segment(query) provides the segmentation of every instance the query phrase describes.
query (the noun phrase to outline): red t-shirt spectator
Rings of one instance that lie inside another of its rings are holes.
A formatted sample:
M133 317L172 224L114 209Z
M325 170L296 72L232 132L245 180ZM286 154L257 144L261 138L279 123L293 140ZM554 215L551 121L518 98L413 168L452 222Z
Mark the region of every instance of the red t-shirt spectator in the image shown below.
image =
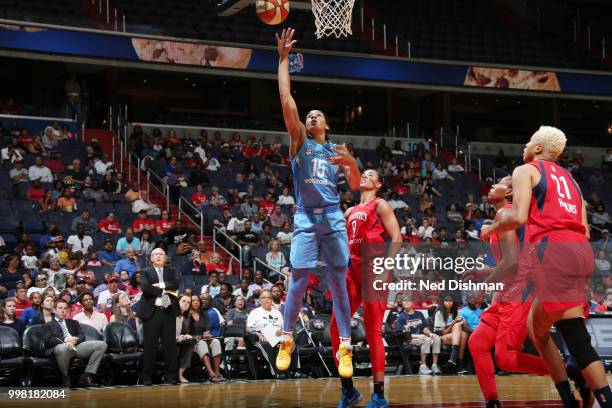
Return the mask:
M265 201L262 201L259 203L259 207L264 209L264 211L267 217L269 217L272 213L276 205L273 203Z
M35 201L39 201L43 199L45 194L45 189L41 187L36 188L36 187L31 186L33 187L28 188L26 192L26 197L31 200Z
M138 218L133 222L132 226L135 232L139 233L146 229L150 230L153 233L155 233L155 222L150 218L140 219L142 218Z
M105 218L98 223L98 227L101 232L109 234L119 234L121 231L121 227L120 223L115 220L109 220Z
M402 184L396 184L394 188L394 190L397 194L401 196L409 194L409 188L406 186Z
M196 192L192 195L191 199L195 206L199 207L208 202L208 197L205 193Z
M26 298L23 303L19 302L19 300L15 299L16 306L16 310L15 311L16 317L20 317L25 310L30 307L31 307L31 303L29 299Z
M62 173L66 170L62 161L54 158L52 158L44 161L43 162L44 165L49 168L52 173Z
M262 155L261 154L261 149L258 145L258 147L254 147L253 145L245 145L242 149L242 153L244 157L250 158L258 156Z
M174 225L175 224L173 220L159 220L155 222L156 233L164 234L170 230Z
M33 143L33 139L29 134L25 135L24 136L23 134L18 137L18 144L20 144L25 146L29 144Z
M207 265L206 266L207 272L215 271L220 272L227 273L228 271L227 265L211 263Z

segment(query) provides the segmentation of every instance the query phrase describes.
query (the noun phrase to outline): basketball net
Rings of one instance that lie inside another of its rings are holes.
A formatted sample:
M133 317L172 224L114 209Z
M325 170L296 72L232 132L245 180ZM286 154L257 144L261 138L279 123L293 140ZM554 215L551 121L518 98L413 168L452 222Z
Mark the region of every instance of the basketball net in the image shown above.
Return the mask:
M351 26L352 12L355 0L312 0L312 10L315 17L316 32L315 33L317 39L334 35L338 38L347 36L352 34Z

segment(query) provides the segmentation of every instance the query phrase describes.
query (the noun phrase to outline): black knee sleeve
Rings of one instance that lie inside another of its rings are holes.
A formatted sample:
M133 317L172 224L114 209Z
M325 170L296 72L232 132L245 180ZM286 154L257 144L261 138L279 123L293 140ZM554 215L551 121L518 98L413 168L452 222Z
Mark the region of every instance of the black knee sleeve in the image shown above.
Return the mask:
M571 355L575 360L580 370L582 370L595 361L599 361L600 357L591 344L591 338L587 330L584 318L573 318L556 321L555 326L562 336Z

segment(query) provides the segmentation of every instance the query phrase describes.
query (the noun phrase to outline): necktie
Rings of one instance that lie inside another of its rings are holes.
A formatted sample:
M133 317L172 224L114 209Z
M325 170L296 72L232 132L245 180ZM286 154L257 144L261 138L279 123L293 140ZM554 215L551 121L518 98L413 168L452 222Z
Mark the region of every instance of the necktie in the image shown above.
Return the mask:
M59 323L63 333L64 337L65 338L70 336L70 334L65 323L65 320L60 320Z

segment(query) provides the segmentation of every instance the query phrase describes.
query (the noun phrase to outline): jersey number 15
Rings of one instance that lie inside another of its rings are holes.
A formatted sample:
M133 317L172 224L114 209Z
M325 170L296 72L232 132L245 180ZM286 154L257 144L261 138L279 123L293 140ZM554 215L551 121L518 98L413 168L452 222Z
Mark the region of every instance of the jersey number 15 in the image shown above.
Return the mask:
M320 178L325 178L325 161L320 159L313 159L312 162L312 175L317 177Z

